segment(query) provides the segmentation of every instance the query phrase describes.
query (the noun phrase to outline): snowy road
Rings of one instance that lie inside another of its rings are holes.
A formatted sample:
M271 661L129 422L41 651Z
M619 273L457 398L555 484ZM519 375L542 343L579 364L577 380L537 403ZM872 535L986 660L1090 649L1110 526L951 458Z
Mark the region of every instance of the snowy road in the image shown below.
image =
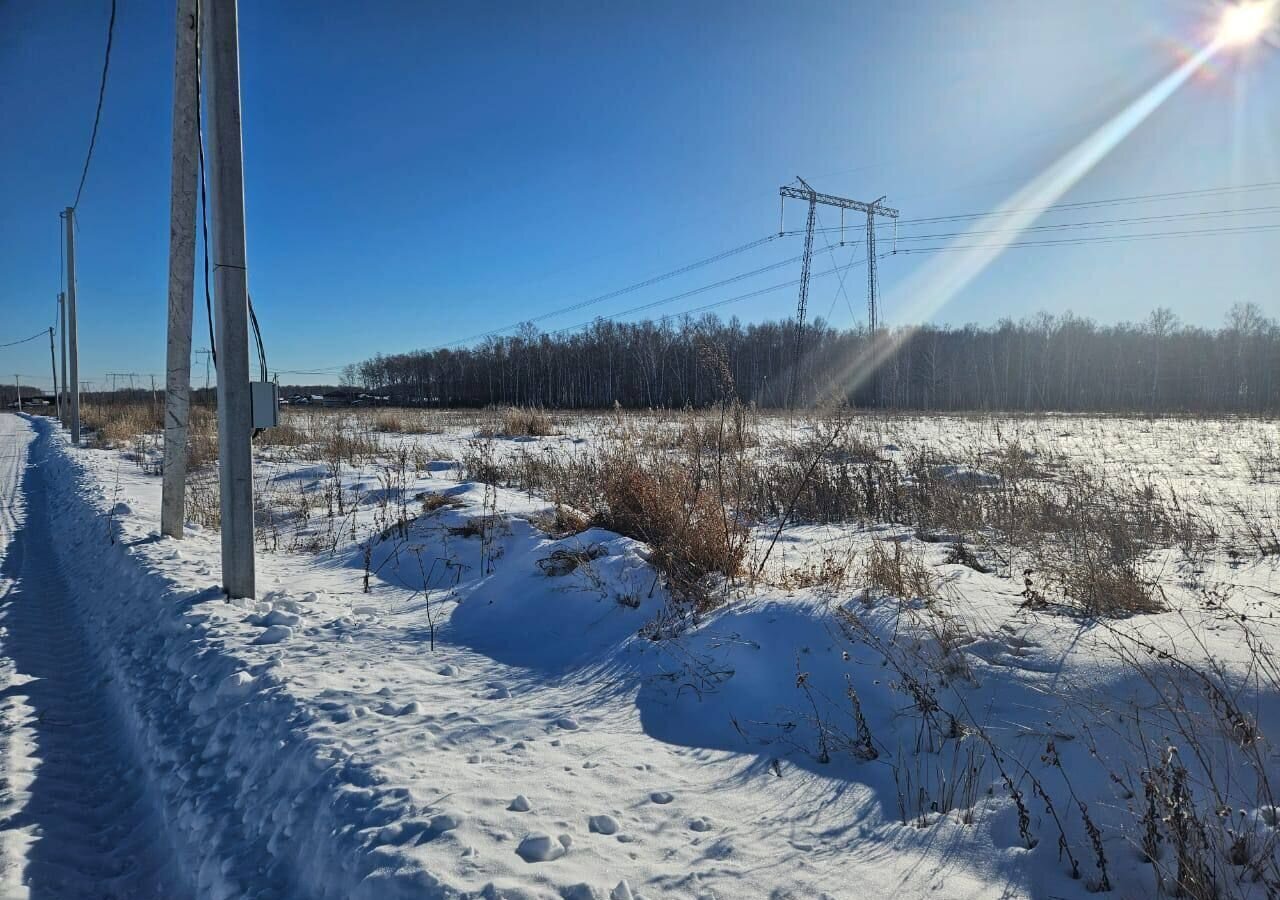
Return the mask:
M68 585L51 550L50 510L45 495L45 473L42 461L48 439L35 436L30 423L12 414L0 416L0 539L4 546L0 572L0 896L40 898L174 897L186 894L169 852L156 808L127 749L130 745L101 675L74 619Z

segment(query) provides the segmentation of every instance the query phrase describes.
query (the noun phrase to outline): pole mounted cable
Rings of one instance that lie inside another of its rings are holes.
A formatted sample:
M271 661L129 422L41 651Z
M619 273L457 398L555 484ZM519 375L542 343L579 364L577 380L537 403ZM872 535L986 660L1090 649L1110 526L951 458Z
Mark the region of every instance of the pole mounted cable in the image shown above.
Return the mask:
M215 366L217 365L217 351L212 306L207 203L207 184L204 145L202 45L201 33L202 27L202 4L197 0L195 24L196 35L195 62L197 139L198 151L204 286L210 349L210 353ZM251 295L247 295L248 310L260 366L260 380L268 381L268 369L263 338Z
M196 6L195 41L196 112L200 194L204 289L205 295L210 352L216 368L217 358L210 283L210 272L206 174L204 143L202 64L201 58L202 54L202 4L197 0Z
M110 62L116 13L116 0L111 0L110 15L107 32L105 53L95 114L90 140L78 187L72 207L73 210L77 208L86 182L95 145L100 123Z
M4 349L26 343L41 337L47 336L49 330L44 329L31 336L23 339L1 344L0 345L0 349Z

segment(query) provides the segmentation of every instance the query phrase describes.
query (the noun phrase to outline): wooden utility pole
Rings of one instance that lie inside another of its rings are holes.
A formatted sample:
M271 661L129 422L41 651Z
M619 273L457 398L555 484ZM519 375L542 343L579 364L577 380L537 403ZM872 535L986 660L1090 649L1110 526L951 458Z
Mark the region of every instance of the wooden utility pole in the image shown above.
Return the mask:
M249 376L249 329L242 143L238 56L238 13L236 0L205 0L201 3L203 52L210 141L208 156L213 218L212 238L217 380L223 589L230 598L251 598L255 596L251 434L252 416Z
M61 361L61 378L62 392L60 396L59 418L64 427L68 424L69 410L69 397L67 361L67 332L66 301L64 293L59 293L59 322Z
M74 446L80 446L80 387L78 357L77 297L76 290L74 235L74 207L67 207L65 211L66 234L67 292L68 343L70 360L70 415L71 441Z
M58 416L61 417L61 395L59 391L57 364L55 349L54 327L49 327L49 333L53 392L55 399L55 403Z
M17 395L17 411L20 413L22 409L22 399L20 381L20 375L15 374L15 387Z
M176 38L171 160L171 199L164 447L161 523L161 533L179 539L183 536L190 388L195 250L195 218L198 175L197 64L198 40L196 0L177 0Z

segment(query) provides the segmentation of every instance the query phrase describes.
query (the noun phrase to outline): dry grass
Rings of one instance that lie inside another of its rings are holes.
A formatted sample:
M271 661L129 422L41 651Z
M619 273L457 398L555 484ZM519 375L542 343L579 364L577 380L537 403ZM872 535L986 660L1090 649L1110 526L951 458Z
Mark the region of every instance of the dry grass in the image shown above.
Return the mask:
M372 430L385 434L417 435L438 433L439 429L434 426L429 416L421 410L401 409L380 409L373 415Z
M81 406L82 428L89 432L89 445L103 449L127 449L133 447L142 436L155 434L163 430L162 408L153 404L114 404L86 403Z
M864 577L871 587L895 598L928 600L937 596L936 580L931 567L903 541L876 540L872 544L864 564Z
M437 492L427 491L419 494L415 497L420 503L423 513L433 513L445 508L458 508L465 505L462 501L455 497Z
M744 525L726 511L724 503L712 490L695 482L689 472L679 465L647 466L635 456L615 456L602 485L602 504L594 519L602 526L645 542L652 548L651 562L661 571L676 594L706 604L710 597L711 579L717 575L732 578L741 572L748 532Z
M558 539L575 535L587 530L590 526L590 519L583 514L562 504L557 504L552 512L534 517L530 520L533 525L549 536Z
M162 451L163 409L158 404L138 403L105 404L87 403L82 406L82 425L88 434L87 443L93 448L122 450L144 465L148 456ZM216 413L206 407L193 405L190 409L188 432L188 466L190 470L197 470L216 462L218 455Z
M549 436L556 433L552 420L545 411L537 407L510 407L502 410L496 421L492 421L478 429L477 437L535 437Z

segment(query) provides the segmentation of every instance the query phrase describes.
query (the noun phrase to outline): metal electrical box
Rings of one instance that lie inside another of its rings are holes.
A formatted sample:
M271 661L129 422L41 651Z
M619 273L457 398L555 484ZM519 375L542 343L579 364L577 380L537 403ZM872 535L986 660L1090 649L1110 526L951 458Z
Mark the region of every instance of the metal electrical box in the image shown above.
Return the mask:
M278 426L279 394L278 386L275 382L257 381L250 383L252 418L252 427L256 429L272 428Z

